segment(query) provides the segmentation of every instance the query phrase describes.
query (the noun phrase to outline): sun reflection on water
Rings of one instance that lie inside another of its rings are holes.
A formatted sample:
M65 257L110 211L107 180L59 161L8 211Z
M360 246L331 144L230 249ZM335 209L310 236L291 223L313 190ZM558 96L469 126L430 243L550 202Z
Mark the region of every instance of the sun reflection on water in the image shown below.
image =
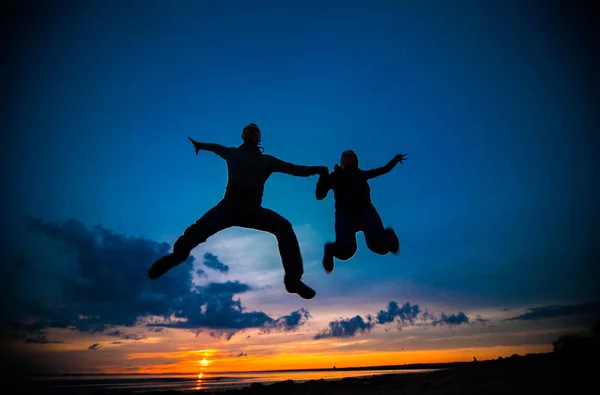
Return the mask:
M195 385L194 390L200 390L204 389L202 383L203 373L199 373L198 376L198 378L196 382L196 387Z

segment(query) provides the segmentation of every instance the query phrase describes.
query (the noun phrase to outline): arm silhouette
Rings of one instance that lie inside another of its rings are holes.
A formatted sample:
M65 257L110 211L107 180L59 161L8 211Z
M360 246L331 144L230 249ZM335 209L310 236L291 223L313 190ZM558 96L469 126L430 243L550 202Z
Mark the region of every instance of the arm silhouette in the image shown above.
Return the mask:
M303 177L307 177L326 172L327 168L323 166L310 166L298 165L287 162L271 156L271 168L272 172L277 172L294 176Z
M219 156L225 159L229 150L229 148L219 144L213 143L205 143L194 141L191 137L187 137L192 143L195 149L196 155L197 155L199 150L203 150L213 152Z
M407 154L398 154L390 161L385 165L380 167L365 171L366 178L371 179L388 173L395 167L397 163L403 163L403 160L405 160Z

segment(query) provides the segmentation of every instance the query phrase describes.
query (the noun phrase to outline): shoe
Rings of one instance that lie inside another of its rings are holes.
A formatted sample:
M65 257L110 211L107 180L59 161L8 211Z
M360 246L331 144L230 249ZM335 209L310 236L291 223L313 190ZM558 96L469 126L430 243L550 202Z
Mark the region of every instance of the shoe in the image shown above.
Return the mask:
M391 245L390 248L390 252L391 252L395 255L399 254L400 246L400 242L398 237L395 232L392 228L387 229L387 230L390 240Z
M306 299L313 299L316 295L316 291L311 288L305 284L300 280L284 280L285 288L288 293L293 293L298 294L301 298Z
M322 262L324 269L326 273L331 274L333 272L334 268L334 257L331 251L332 247L332 243L327 243L325 244L324 249L324 254Z
M172 253L157 260L148 271L148 277L151 279L156 279L163 275L171 269L185 261L187 258L182 260L181 257Z

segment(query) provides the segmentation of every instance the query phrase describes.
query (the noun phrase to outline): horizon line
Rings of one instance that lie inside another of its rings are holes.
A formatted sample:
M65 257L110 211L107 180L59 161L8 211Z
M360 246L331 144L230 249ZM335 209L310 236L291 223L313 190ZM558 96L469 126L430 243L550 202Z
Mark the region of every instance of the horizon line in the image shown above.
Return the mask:
M419 363L396 365L378 365L364 366L344 367L316 368L291 369L271 370L226 371L202 372L210 375L218 374L261 373L275 373L298 372L333 371L371 370L376 370L380 369L387 370L411 370L424 369L426 365L432 369L436 366L454 365L461 364L471 364L476 361L454 361L452 362L426 363ZM194 372L162 373L87 373L59 373L37 374L31 375L35 377L77 376L108 376L131 375L143 375L148 376L153 375L157 376L176 375L196 375L200 372L196 371ZM488 359L477 360L476 363L483 362L496 361L502 359L508 359L515 356L522 357L536 355L548 355L554 353L551 350L550 352L530 353L522 355L516 353L508 357L500 357Z

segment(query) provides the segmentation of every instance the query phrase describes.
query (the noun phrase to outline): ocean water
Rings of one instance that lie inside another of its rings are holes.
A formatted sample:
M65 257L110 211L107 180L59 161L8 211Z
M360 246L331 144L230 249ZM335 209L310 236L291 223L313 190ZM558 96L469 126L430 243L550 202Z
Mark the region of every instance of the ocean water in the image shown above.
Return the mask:
M424 369L422 370L391 370L315 371L287 372L202 373L197 375L183 374L161 375L144 375L140 374L118 375L81 375L41 377L34 378L32 382L38 395L61 394L93 394L126 391L145 392L170 390L190 392L202 390L217 391L245 387L255 383L268 384L288 380L299 382L324 379L329 380L338 380L350 377L366 377L383 374L400 374L426 372L432 371L436 369Z

